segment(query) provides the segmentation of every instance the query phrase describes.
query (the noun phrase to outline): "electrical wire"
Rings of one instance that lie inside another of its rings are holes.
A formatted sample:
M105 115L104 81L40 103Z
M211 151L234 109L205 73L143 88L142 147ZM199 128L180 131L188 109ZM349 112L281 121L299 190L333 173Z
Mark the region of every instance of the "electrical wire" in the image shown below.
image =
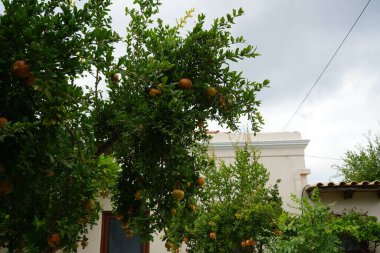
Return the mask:
M340 44L321 73L320 74L317 79L312 86L297 108L288 121L283 128L282 131L284 131L288 126L292 120L304 103L310 94L321 78L333 60L351 32L357 23L364 12L371 1L372 0L368 0L367 4L365 6L358 17L357 18Z
M332 160L336 160L343 161L343 159L337 158L325 157L317 156L309 155L305 155L305 157L308 157L321 159Z

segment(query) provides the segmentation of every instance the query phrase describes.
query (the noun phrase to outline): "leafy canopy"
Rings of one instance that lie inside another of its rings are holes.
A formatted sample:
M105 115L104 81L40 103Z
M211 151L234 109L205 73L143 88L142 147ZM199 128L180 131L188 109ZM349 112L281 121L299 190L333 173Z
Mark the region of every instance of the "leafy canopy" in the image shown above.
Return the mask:
M78 244L87 245L86 233L98 218L100 207L95 200L100 192L107 192L110 186L108 180L117 173L118 168L105 170L101 165L101 157L95 156L96 144L94 121L92 114L95 103L94 94L75 84L75 80L82 77L85 72L91 72L97 59L92 49L100 35L98 31L110 24L104 12L109 7L109 1L89 1L81 9L64 1L13 1L3 0L4 12L0 17L0 108L1 123L0 132L0 240L0 247L6 247L11 252L17 249L24 249L30 252L48 252L60 247L67 251L76 251ZM113 33L104 37L104 43L117 40Z
M344 180L349 181L375 181L380 179L380 136L376 135L374 139L370 139L370 137L367 137L367 145L364 147L360 147L355 151L347 151L343 160L345 162L341 165L335 165L335 167L338 171L338 176L343 176Z
M279 218L278 225L281 232L274 245L274 252L288 253L293 252L343 252L340 243L341 245L338 234L334 232L331 225L333 224L335 217L330 211L329 207L320 202L318 191L314 191L311 197L311 201L305 197L301 200L298 200L295 195L292 196L293 200L297 205L298 213L295 214L285 213Z
M53 252L59 249L69 252L76 252L78 244L87 245L86 231L97 220L100 207L97 199L111 194L115 211L122 220L128 235L135 233L143 239L150 239L153 232L165 230L173 218L170 210L193 203L202 190L195 182L208 165L207 152L200 144L208 141L207 120L214 120L235 130L240 117L246 114L251 121L253 130L258 131L263 121L257 109L260 103L255 95L270 83L265 79L262 83L249 81L230 67L231 62L258 56L254 47L246 44L243 37L232 37L230 30L236 19L243 14L243 9L235 10L206 27L204 14L199 14L193 28L185 32L181 30L190 13L175 26L169 26L157 17L160 1L136 0L133 8L125 9L130 21L126 24L127 36L123 38L113 31L109 12L111 0L88 0L76 5L72 1L50 0L2 0L4 11L0 20L0 245L12 251L18 249L30 252ZM117 57L113 51L116 44L125 45L125 55ZM172 199L173 190L182 190L185 197L181 200ZM84 76L92 76L94 80L82 85L77 85ZM102 84L107 86L106 92L99 89Z
M113 149L113 154L123 170L118 181L118 186L112 199L117 213L123 216L123 222L131 229L139 233L139 237L150 238L151 232L163 230L172 218L171 209L177 208L179 201L172 198L171 193L176 189L184 192L183 203L190 204L199 192L196 182L200 175L200 171L205 169L205 150L200 144L208 141L207 120L215 120L234 129L240 117L246 114L252 121L254 130L258 130L261 118L257 111L258 102L255 98L256 93L268 84L267 80L262 83L251 82L241 76L243 74L230 69L230 62L245 58L252 58L258 56L252 46L244 44L244 39L240 37L236 38L230 34L229 29L237 17L244 15L242 10L234 11L230 14L214 21L210 27L205 27L205 15L199 14L195 26L183 36L180 25L170 27L154 15L158 13L158 4L148 4L143 1L138 1L138 8L126 9L131 18L126 37L127 54L119 59L114 70L122 74L122 81L109 85L109 100L103 104L109 118L110 112L115 115L105 124L102 139L109 140L116 136Z

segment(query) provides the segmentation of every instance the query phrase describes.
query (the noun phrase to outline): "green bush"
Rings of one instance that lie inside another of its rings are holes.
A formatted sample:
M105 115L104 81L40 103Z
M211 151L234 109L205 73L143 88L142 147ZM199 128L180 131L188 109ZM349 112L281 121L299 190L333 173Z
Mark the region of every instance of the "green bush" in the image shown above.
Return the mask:
M270 252L285 252L289 253L300 252L344 252L341 239L349 238L353 238L363 245L368 246L368 241L378 243L380 238L380 224L377 220L377 218L355 210L345 211L341 214L337 215L330 211L330 207L325 205L320 202L318 190L314 190L310 200L305 198L300 201L293 196L293 199L297 205L298 212L296 214L284 213L278 221L278 226L281 231L271 247Z
M236 154L235 161L228 165L222 161L218 167L211 160L208 170L204 172L207 182L203 188L202 197L198 200L199 209L190 220L180 214L177 219L187 222L174 222L168 233L168 240L175 245L173 251L177 248L184 237L188 238L187 251L192 252L241 252L262 251L270 242L277 228L275 221L282 212L282 203L278 193L277 185L267 186L269 178L269 173L258 161L257 152L247 146L240 148L236 148Z

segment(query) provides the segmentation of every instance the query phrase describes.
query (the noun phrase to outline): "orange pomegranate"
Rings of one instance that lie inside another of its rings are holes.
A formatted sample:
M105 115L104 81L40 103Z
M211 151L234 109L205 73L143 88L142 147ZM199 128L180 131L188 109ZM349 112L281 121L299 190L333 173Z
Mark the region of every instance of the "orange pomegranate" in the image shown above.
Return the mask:
M180 88L187 89L191 89L193 84L191 80L187 78L183 78L179 80L178 84Z
M15 75L21 78L28 78L31 74L31 73L29 69L29 65L27 64L25 60L19 60L15 62L12 67L12 70Z
M2 194L6 195L12 192L13 190L13 184L8 180L1 180L0 183L0 194Z
M160 90L155 88L151 88L149 91L149 96L152 97L152 98L157 96L157 95L161 94L161 91Z
M57 246L60 242L61 238L59 234L57 233L53 233L55 234L50 234L47 239L47 242L49 246L53 248Z
M208 87L207 89L207 93L209 98L214 97L216 95L217 91L214 87Z
M172 198L175 200L181 200L183 199L185 195L184 191L179 189L175 189L172 193Z
M91 199L89 199L85 201L84 204L84 209L90 211L94 211L96 207L96 203L95 200Z
M5 126L8 122L7 118L3 117L0 117L0 129L5 127Z
M203 186L205 183L205 177L199 177L196 181L196 182L198 185L199 186Z

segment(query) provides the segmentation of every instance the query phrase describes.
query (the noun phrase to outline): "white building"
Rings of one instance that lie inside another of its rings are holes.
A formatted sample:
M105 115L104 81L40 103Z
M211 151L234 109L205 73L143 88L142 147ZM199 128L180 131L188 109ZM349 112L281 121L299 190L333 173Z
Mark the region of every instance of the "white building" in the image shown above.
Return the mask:
M347 212L353 209L360 212L366 213L371 216L376 216L379 222L380 220L380 181L376 181L372 182L340 182L336 183L332 182L326 183L318 183L314 185L305 187L305 190L309 195L313 189L318 188L320 195L321 202L326 205L330 205L331 211L337 214L341 214L346 211ZM350 243L352 252L362 252L360 249L359 244L352 240L354 243ZM369 243L369 249L373 252L374 243ZM380 247L376 247L376 253L380 253ZM358 249L358 251L354 250Z
M235 153L234 149L234 145L243 146L248 138L251 144L260 151L260 161L270 173L270 177L269 184L273 184L280 178L279 191L284 203L284 208L288 210L288 204L292 204L290 197L292 193L301 198L303 189L307 184L307 176L311 171L305 167L304 151L310 140L302 139L300 132L258 133L255 137L253 134L248 136L243 134L216 132L212 134L213 138L210 147L210 152L214 151L217 158L223 159L227 162L233 162Z
M336 183L332 182L326 183L318 183L312 186L308 186L305 190L309 193L315 188L318 188L320 194L321 202L327 205L332 203L331 210L335 213L340 213L345 210L349 210L355 207L357 211L361 211L366 212L371 216L376 216L380 221L380 181L375 181L373 182L340 182Z
M304 188L307 184L307 175L311 173L305 166L304 151L309 141L302 139L300 133L296 132L266 133L260 133L256 135L257 136L232 133L210 132L213 138L211 141L209 149L210 153L214 152L216 157L224 160L228 163L233 161L235 153L234 145L243 146L248 139L253 146L260 150L260 160L270 173L270 179L269 184L274 184L278 178L281 180L279 187L279 191L284 203L284 208L288 210L288 204L292 203L290 197L291 193L295 194L300 198ZM89 244L84 250L80 250L81 253L114 253L112 252L107 252L107 238L109 235L108 226L112 226L106 221L109 221L110 213L112 209L109 200L102 200L104 212L97 224L89 234ZM155 240L147 245L141 246L138 241L132 242L137 248L141 247L139 251L143 253L167 253L163 243L160 239L160 236L156 236ZM182 247L182 252L186 252Z
M361 182L319 183L312 186L307 184L307 177L310 173L310 170L306 169L305 164L304 152L310 140L302 139L300 133L296 132L259 133L255 136L251 135L232 133L225 133L216 131L210 133L212 137L209 148L210 154L214 153L216 157L229 163L234 161L235 152L234 147L245 145L247 141L260 151L260 161L267 169L270 173L270 179L268 184L273 185L278 179L282 180L279 184L279 193L282 198L284 209L294 212L295 210L290 208L288 204L293 204L290 197L293 193L299 198L308 194L315 188L319 189L322 202L326 204L336 203L330 208L336 213L355 207L359 210L367 211L369 215L377 216L380 220L380 182ZM115 246L128 240L128 246L132 246L139 250L132 252L151 253L167 253L166 249L159 235L156 235L154 241L146 244L142 245L137 238L127 239L121 230L120 223L112 215L112 208L109 199L101 199L103 211L97 224L88 234L89 244L85 249L80 249L79 253L117 253L125 251L115 251L109 252L107 243L112 229L120 230L120 241L116 241ZM182 246L181 253L186 252ZM0 249L0 253L5 251Z

